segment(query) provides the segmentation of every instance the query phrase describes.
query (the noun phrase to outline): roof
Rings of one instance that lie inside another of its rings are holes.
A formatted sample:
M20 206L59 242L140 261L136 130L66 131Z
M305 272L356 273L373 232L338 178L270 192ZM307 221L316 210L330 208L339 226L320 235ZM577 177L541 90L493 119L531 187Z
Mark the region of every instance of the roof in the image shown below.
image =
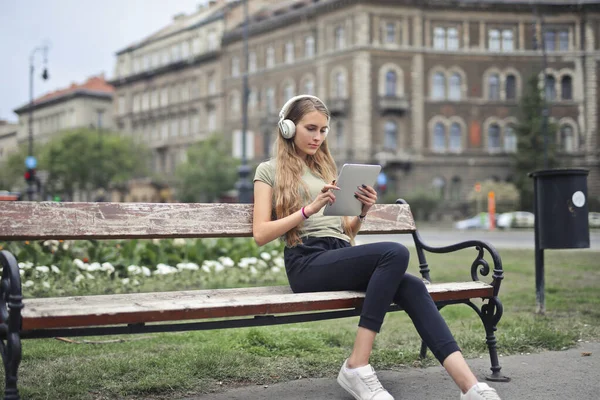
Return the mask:
M112 98L115 90L113 86L106 82L103 74L97 76L93 76L87 79L87 81L81 84L72 83L69 87L53 91L45 94L39 97L34 100L34 108L44 105L51 102L53 103L61 99L64 99L79 95L83 95L93 97L107 97ZM14 112L18 114L29 109L29 103L28 103L14 110Z

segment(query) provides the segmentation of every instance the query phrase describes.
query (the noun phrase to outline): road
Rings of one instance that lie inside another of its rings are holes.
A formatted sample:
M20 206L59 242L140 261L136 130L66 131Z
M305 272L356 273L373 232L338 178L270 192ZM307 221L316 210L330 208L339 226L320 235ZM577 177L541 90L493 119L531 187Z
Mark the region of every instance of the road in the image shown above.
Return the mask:
M497 248L534 249L534 234L533 230L488 231L478 230L468 230L464 231L447 228L438 229L433 227L427 227L418 230L425 243L432 246L441 246L453 244L466 240L475 239L487 241ZM398 241L408 246L414 245L411 235L359 235L356 240L357 244L381 241ZM600 251L600 231L594 230L590 232L590 250Z

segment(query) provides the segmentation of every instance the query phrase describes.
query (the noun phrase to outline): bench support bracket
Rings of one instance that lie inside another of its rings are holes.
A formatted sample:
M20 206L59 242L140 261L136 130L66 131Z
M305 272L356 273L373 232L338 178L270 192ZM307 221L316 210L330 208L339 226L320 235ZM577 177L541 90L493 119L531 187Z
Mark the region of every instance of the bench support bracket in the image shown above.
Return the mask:
M18 400L20 399L17 387L17 373L21 360L22 354L20 334L21 320L21 309L23 308L20 277L18 264L14 256L10 253L6 251L1 251L0 256L0 262L2 266L2 276L0 282L0 332L2 332L2 340L0 340L0 349L5 371L5 383L4 400Z

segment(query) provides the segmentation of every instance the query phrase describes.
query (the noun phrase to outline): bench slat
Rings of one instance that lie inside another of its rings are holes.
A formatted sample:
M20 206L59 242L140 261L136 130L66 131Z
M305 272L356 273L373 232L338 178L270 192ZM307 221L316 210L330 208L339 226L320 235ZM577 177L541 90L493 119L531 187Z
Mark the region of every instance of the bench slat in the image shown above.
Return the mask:
M349 291L325 292L294 294L288 286L246 288L188 291L69 297L24 299L23 322L22 330L92 326L213 318L234 317L352 308L360 306L365 293ZM493 287L483 282L462 282L458 283L439 283L426 285L434 301L447 301L477 298L485 298L493 296Z
M0 207L0 240L12 241L17 240L74 239L115 239L197 237L252 237L252 204L148 203L72 203L42 202L1 202ZM361 234L388 233L409 233L416 229L414 221L408 205L391 204L381 204L373 207L361 230Z

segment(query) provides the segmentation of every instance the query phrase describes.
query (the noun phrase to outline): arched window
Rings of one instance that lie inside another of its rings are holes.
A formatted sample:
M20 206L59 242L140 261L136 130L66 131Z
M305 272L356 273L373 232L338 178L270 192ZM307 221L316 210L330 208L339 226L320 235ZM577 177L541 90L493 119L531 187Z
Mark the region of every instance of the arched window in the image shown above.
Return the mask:
M560 130L560 141L562 151L570 153L575 151L575 138L572 126L568 125L563 125Z
M292 83L291 82L287 82L284 87L283 94L285 101L286 101L292 97L294 96L294 88Z
M307 36L305 39L305 56L306 58L310 58L314 57L315 53L315 40L313 36Z
M396 88L397 76L395 71L391 70L390 70L386 73L385 80L385 96L389 96L391 97L396 96Z
M455 73L450 76L449 83L449 96L448 96L450 100L458 101L461 100L461 78L460 74L456 73Z
M562 78L561 83L561 96L562 100L571 100L573 99L572 92L572 77L567 75Z
M500 129L499 125L494 123L488 127L488 152L497 152L501 149L500 134Z
M508 100L515 100L516 98L516 77L517 76L510 74L506 76L505 86L506 98Z
M275 91L273 87L270 87L266 89L265 95L266 111L269 113L273 113L276 111L275 108Z
M446 150L446 129L444 125L440 122L435 124L434 129L433 146L433 150L437 152L442 152Z
M390 120L385 122L384 131L384 149L388 150L397 151L397 126L396 122Z
M449 146L449 150L455 152L460 152L462 149L462 130L461 125L455 122L451 125L450 130Z
M337 119L335 125L335 145L337 150L340 151L344 149L345 148L345 144L344 125L342 120L341 119Z
M461 187L462 185L461 178L457 176L454 176L451 181L450 185L449 194L451 200L457 201L461 199Z
M431 95L432 99L445 99L446 95L445 91L446 83L444 73L438 72L433 75L432 82L432 90Z
M345 75L343 72L339 71L335 74L335 87L334 91L336 99L337 98L343 98L345 97L346 89L346 80Z
M517 150L517 139L514 127L511 125L509 125L505 127L504 138L504 151L507 153L515 153Z
M345 48L345 31L343 26L337 26L335 29L335 49L339 50Z
M551 75L546 75L545 80L545 97L547 101L552 101L556 100L556 79Z
M314 95L315 93L314 86L314 82L312 78L307 78L304 83L304 88L303 86L304 92L304 94Z
M491 100L496 100L494 101L500 100L500 78L498 74L491 74L488 78L488 90L489 88L488 99Z

